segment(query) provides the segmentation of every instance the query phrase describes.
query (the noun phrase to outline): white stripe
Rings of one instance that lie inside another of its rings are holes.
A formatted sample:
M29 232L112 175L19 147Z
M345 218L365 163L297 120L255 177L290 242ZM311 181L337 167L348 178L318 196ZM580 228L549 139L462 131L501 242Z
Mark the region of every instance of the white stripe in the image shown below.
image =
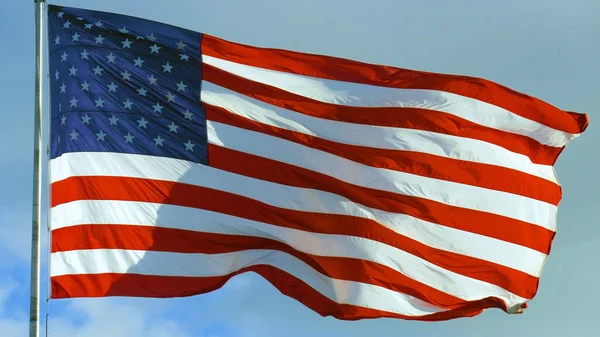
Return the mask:
M545 256L539 252L514 244L434 224L403 214L391 213L368 208L337 195L321 191L287 186L234 174L181 160L148 156L107 153L70 153L51 161L52 171L52 183L68 176L117 176L145 178L185 183L210 188L244 196L280 208L317 213L349 215L373 220L401 234L433 247L479 258L504 265L530 273L540 269ZM74 211L67 215L76 219ZM58 212L58 208L53 208L53 212ZM151 169L138 170L142 167Z
M378 242L364 238L342 235L320 234L279 227L223 214L205 211L195 211L196 219L187 225L197 231L211 233L250 236L272 239L287 244L296 250L312 255L328 257L344 257L374 262L387 267L401 274L454 296L468 301L479 300L483 294L500 298L512 305L526 300L507 291L495 285L461 275L441 268L427 261L406 252ZM175 220L178 224L180 219Z
M210 143L243 152L304 168L330 176L355 185L399 194L427 199L454 206L501 215L551 229L555 229L557 206L538 200L515 194L437 179L381 168L375 168L286 140L216 122L207 121L208 139Z
M248 235L272 238L282 241L283 234L276 235L277 231L300 232L296 230L289 230L248 220L234 220L225 215L188 207L129 201L95 200L78 200L52 208L52 230L61 228L86 224L154 225L161 227L226 234ZM366 209L365 210L372 212L383 225L400 234L420 242L431 247L492 262L525 272L537 277L546 255L530 249L509 243L443 226L439 226L402 215ZM373 251L382 252L389 248L376 247ZM327 253L311 251L311 254L327 255ZM239 222L237 226L227 225L233 221ZM251 232L241 232L242 229L247 230L248 226L252 228ZM292 237L296 239L302 235L298 234ZM318 236L329 237L323 234L314 234ZM312 246L303 251L309 252Z
M289 92L322 102L348 106L367 107L400 107L421 108L440 111L460 117L481 125L526 136L550 146L561 147L576 136L562 131L557 130L518 115L498 106L471 98L443 91L435 90L392 88L312 77L265 69L241 64L209 56L203 54L203 63L207 64L244 78L276 87Z
M532 163L529 157L522 154L512 152L500 146L479 140L448 135L427 131L348 123L313 117L285 109L263 102L216 85L210 82L203 81L201 97L202 102L225 109L232 113L260 123L317 137L345 144L392 150L398 150L425 153L443 157L500 166L520 171L543 178L556 183L556 178L552 166Z
M276 226L219 213L182 207L155 207L156 213L152 216L155 221L147 222L127 222L120 218L112 219L101 215L107 213L119 214L116 210L125 212L134 217L139 208L131 208L132 204L125 207L107 208L101 213L92 213L99 219L90 219L81 224L155 225L161 227L176 228L208 233L250 236L270 239L282 242L297 250L311 255L333 257L345 257L374 262L385 266L403 275L467 301L480 299L480 294L490 294L495 297L501 298L512 304L520 303L525 300L495 285L471 278L443 269L436 265L402 250L366 238L343 235L313 233L294 229ZM74 213L83 213L73 207L67 208Z
M51 182L59 181L71 176L119 176L145 178L186 183L215 189L248 197L278 207L295 210L319 213L350 215L375 220L380 223L387 224L401 234L405 234L409 231L415 232L423 225L436 236L440 234L449 235L453 229L432 224L401 214L390 213L368 208L353 202L335 194L315 190L282 185L238 175L208 167L181 160L148 156L111 153L82 153L67 153L59 158L51 160L52 173ZM497 250L503 257L510 250L506 247ZM472 242L475 238L455 242ZM516 256L529 256L519 251ZM487 246L491 243L481 242L482 246ZM434 226L446 231L433 230ZM403 224L413 224L414 228L408 225L404 228Z
M51 277L72 274L131 273L146 275L201 277L225 276L248 266L265 264L273 266L298 278L323 295L338 303L370 308L407 315L416 316L440 312L444 310L408 295L400 293L378 286L356 282L333 279L319 273L303 262L293 256L279 251L265 250L251 250L220 254L186 254L165 252L122 250L83 250L55 253L51 254Z

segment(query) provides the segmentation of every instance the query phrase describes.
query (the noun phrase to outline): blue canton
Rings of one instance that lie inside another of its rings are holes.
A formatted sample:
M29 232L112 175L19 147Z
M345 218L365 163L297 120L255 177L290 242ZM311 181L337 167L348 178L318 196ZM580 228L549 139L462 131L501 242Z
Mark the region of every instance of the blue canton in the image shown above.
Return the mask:
M51 106L51 136L50 143L51 159L70 152L114 152L169 157L207 164L207 142L205 112L200 101L201 67L200 33L152 21L116 14L60 7L49 5L48 10Z

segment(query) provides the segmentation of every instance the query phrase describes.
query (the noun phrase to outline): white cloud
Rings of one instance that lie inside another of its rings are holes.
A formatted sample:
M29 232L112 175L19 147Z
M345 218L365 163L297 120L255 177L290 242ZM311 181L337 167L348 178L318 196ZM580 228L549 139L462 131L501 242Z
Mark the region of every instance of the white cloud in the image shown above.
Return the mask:
M3 313L8 299L12 293L17 287L17 283L12 280L8 280L10 281L4 281L0 283L0 314L2 314Z
M173 319L165 318L168 301L140 299L101 298L103 299L80 299L64 301L51 301L49 328L49 336L92 337L196 337L202 337L202 335L188 333L182 323ZM22 294L28 284L24 283L19 283L11 279L5 280L0 279L0 337L17 337L26 336L28 331L27 297ZM44 309L42 305L41 324L44 325ZM44 335L45 326L42 326L40 335ZM6 271L0 270L1 274Z
M27 332L27 319L19 319L7 318L0 316L0 329L3 337L17 337L26 336Z
M18 286L17 282L11 279L7 280L0 280L0 331L2 337L14 337L25 336L27 331L27 321L25 315L17 310L8 306L9 300L13 295Z
M85 299L71 300L64 311L56 314L50 313L49 336L96 337L102 337L106 336L117 337L191 337L177 321L161 318L162 310L158 310L150 301L131 299L122 299L106 298L104 299Z

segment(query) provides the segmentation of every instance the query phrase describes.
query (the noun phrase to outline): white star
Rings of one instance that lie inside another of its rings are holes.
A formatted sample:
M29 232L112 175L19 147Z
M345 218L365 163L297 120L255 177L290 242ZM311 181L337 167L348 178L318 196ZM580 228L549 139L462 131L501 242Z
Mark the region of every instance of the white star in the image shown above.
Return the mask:
M148 40L152 41L152 42L156 41L157 38L155 37L153 33L150 34L152 35L147 36Z
M93 26L93 24L89 23L88 24L84 24L84 29L91 30Z
M81 59L89 59L89 54L85 48L84 51L80 53Z
M78 100L73 96L72 100L68 101L70 102L70 107L77 107Z
M95 107L98 108L103 108L104 106L105 101L100 97L98 97L98 99L94 101L95 103Z
M82 89L80 90L85 91L89 91L90 84L86 81L83 81L85 82L81 84Z
M159 54L159 49L162 49L162 47L161 47L156 44L152 45L154 46L150 46L151 51L151 55L153 53L155 53Z
M103 40L106 39L100 34L99 33L98 37L95 38L95 43L98 44L103 44Z
M85 114L82 118L81 116L82 122L82 124L89 124L89 122L91 119L86 112L86 116Z
M157 101L156 105L152 106L154 108L153 112L155 112L162 113L162 109L165 107L161 106Z
M187 152L188 150L193 152L193 147L196 145L192 143L191 142L189 139L187 143L184 143L186 150Z
M116 91L118 87L115 83L111 81L112 82L108 85L107 85L109 92L116 92Z
M148 80L149 80L151 85L156 84L157 80L153 75L153 73L149 78L148 76Z
M55 72L55 80L58 80L59 78L59 72L57 69Z
M163 69L164 69L163 72L167 72L171 73L171 69L173 68L169 63L168 61L165 65L162 65Z
M77 133L74 129L71 134L68 135L70 135L70 139L71 141L76 140L77 140L78 135L79 137L79 133Z
M74 42L78 42L79 40L80 35L79 35L76 31L74 35L72 35L72 41Z
M55 39L55 45L59 45L60 43L60 36L57 35Z
M127 48L130 49L131 45L132 42L127 39L123 41L122 40L123 48Z
M148 91L143 88L143 87L139 87L141 88L137 90L138 94L145 97L147 92Z
M67 60L67 56L69 55L65 52L63 52L63 54L61 56L61 62L66 62Z
M190 61L189 60L189 56L185 54L180 54L180 60Z
M125 34L129 33L128 28L127 30L126 26L124 26L118 30L120 31L118 32Z
M142 57L137 56L139 57L135 60L134 61L134 66L139 66L141 68L144 61L140 58Z
M121 74L123 78L123 80L130 80L131 74L127 72L129 71L125 70L125 72L121 73Z
M189 112L187 108L186 111L182 114L184 114L184 118L191 120L192 120L192 113Z
M118 120L119 122L119 117L118 119L113 113L113 115L110 119L109 117L110 125L117 125Z
M156 147L157 146L161 146L162 148L164 140L164 139L161 138L160 135L153 139L155 142Z
M182 80L180 83L176 84L178 88L177 91L181 91L185 92L187 85L184 84Z
M141 128L146 128L146 126L148 123L148 122L143 116L141 119L137 121L138 123L138 127Z
M72 23L68 20L63 24L63 28L65 29L69 29L71 24Z
M170 132L172 132L177 133L177 129L180 127L178 126L173 122L172 121L170 125L168 125L168 127Z
M60 87L60 93L65 93L66 91L66 85L64 83L64 81Z
M81 21L85 18L81 17L77 17L76 19L80 21Z
M186 46L182 41L179 41L177 44L177 49L180 50L184 50Z
M167 97L168 101L171 102L175 102L175 96L170 92L168 92Z
M103 70L105 69L101 68L98 64L95 68L93 68L94 75L101 75Z
M138 40L142 40L146 39L142 36L138 36L140 35L136 36L136 39Z
M130 134L130 132L128 132L128 134L125 136L124 136L126 143L133 143L133 139L136 138Z
M104 141L104 139L107 134L104 133L101 129L99 133L96 133L97 139L97 141Z
M72 68L69 69L69 75L72 76L76 76L76 72L79 70L73 66L75 65L73 65Z
M99 27L103 27L104 23L103 25L103 22L100 20L99 19L95 25Z
M131 110L131 107L133 104L134 103L130 101L129 98L125 101L121 103L124 105L124 109L128 109Z
M64 12L58 12L57 15L58 18L62 18L64 14Z
M63 115L61 118L61 125L65 125L66 123L66 118L67 120L66 116Z
M113 63L114 65L115 61L115 56L112 52L107 56L108 60L108 63Z

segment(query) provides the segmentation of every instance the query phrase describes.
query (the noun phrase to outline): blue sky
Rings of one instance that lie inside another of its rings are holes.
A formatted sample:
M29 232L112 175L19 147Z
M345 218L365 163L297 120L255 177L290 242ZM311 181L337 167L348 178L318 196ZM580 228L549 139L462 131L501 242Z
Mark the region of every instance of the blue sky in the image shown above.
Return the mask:
M590 114L591 125L583 136L573 141L563 153L556 167L564 195L559 209L558 234L542 278L538 294L524 315L511 316L495 309L474 318L437 323L425 323L386 319L350 322L320 317L296 302L281 295L263 279L251 274L236 277L220 290L206 295L173 300L125 299L63 300L50 302L50 336L180 337L279 336L482 336L532 335L549 337L571 335L580 337L597 336L600 269L600 225L595 212L600 204L600 180L595 172L600 163L600 133L596 129L600 43L600 1L592 0L486 0L412 0L285 0L218 0L211 1L177 0L162 1L146 0L64 0L53 4L117 12L170 23L242 43L339 56L363 61L436 72L457 73L487 78L538 97L564 109ZM27 331L30 221L31 213L34 51L33 1L0 0L0 200L0 337L24 336Z

